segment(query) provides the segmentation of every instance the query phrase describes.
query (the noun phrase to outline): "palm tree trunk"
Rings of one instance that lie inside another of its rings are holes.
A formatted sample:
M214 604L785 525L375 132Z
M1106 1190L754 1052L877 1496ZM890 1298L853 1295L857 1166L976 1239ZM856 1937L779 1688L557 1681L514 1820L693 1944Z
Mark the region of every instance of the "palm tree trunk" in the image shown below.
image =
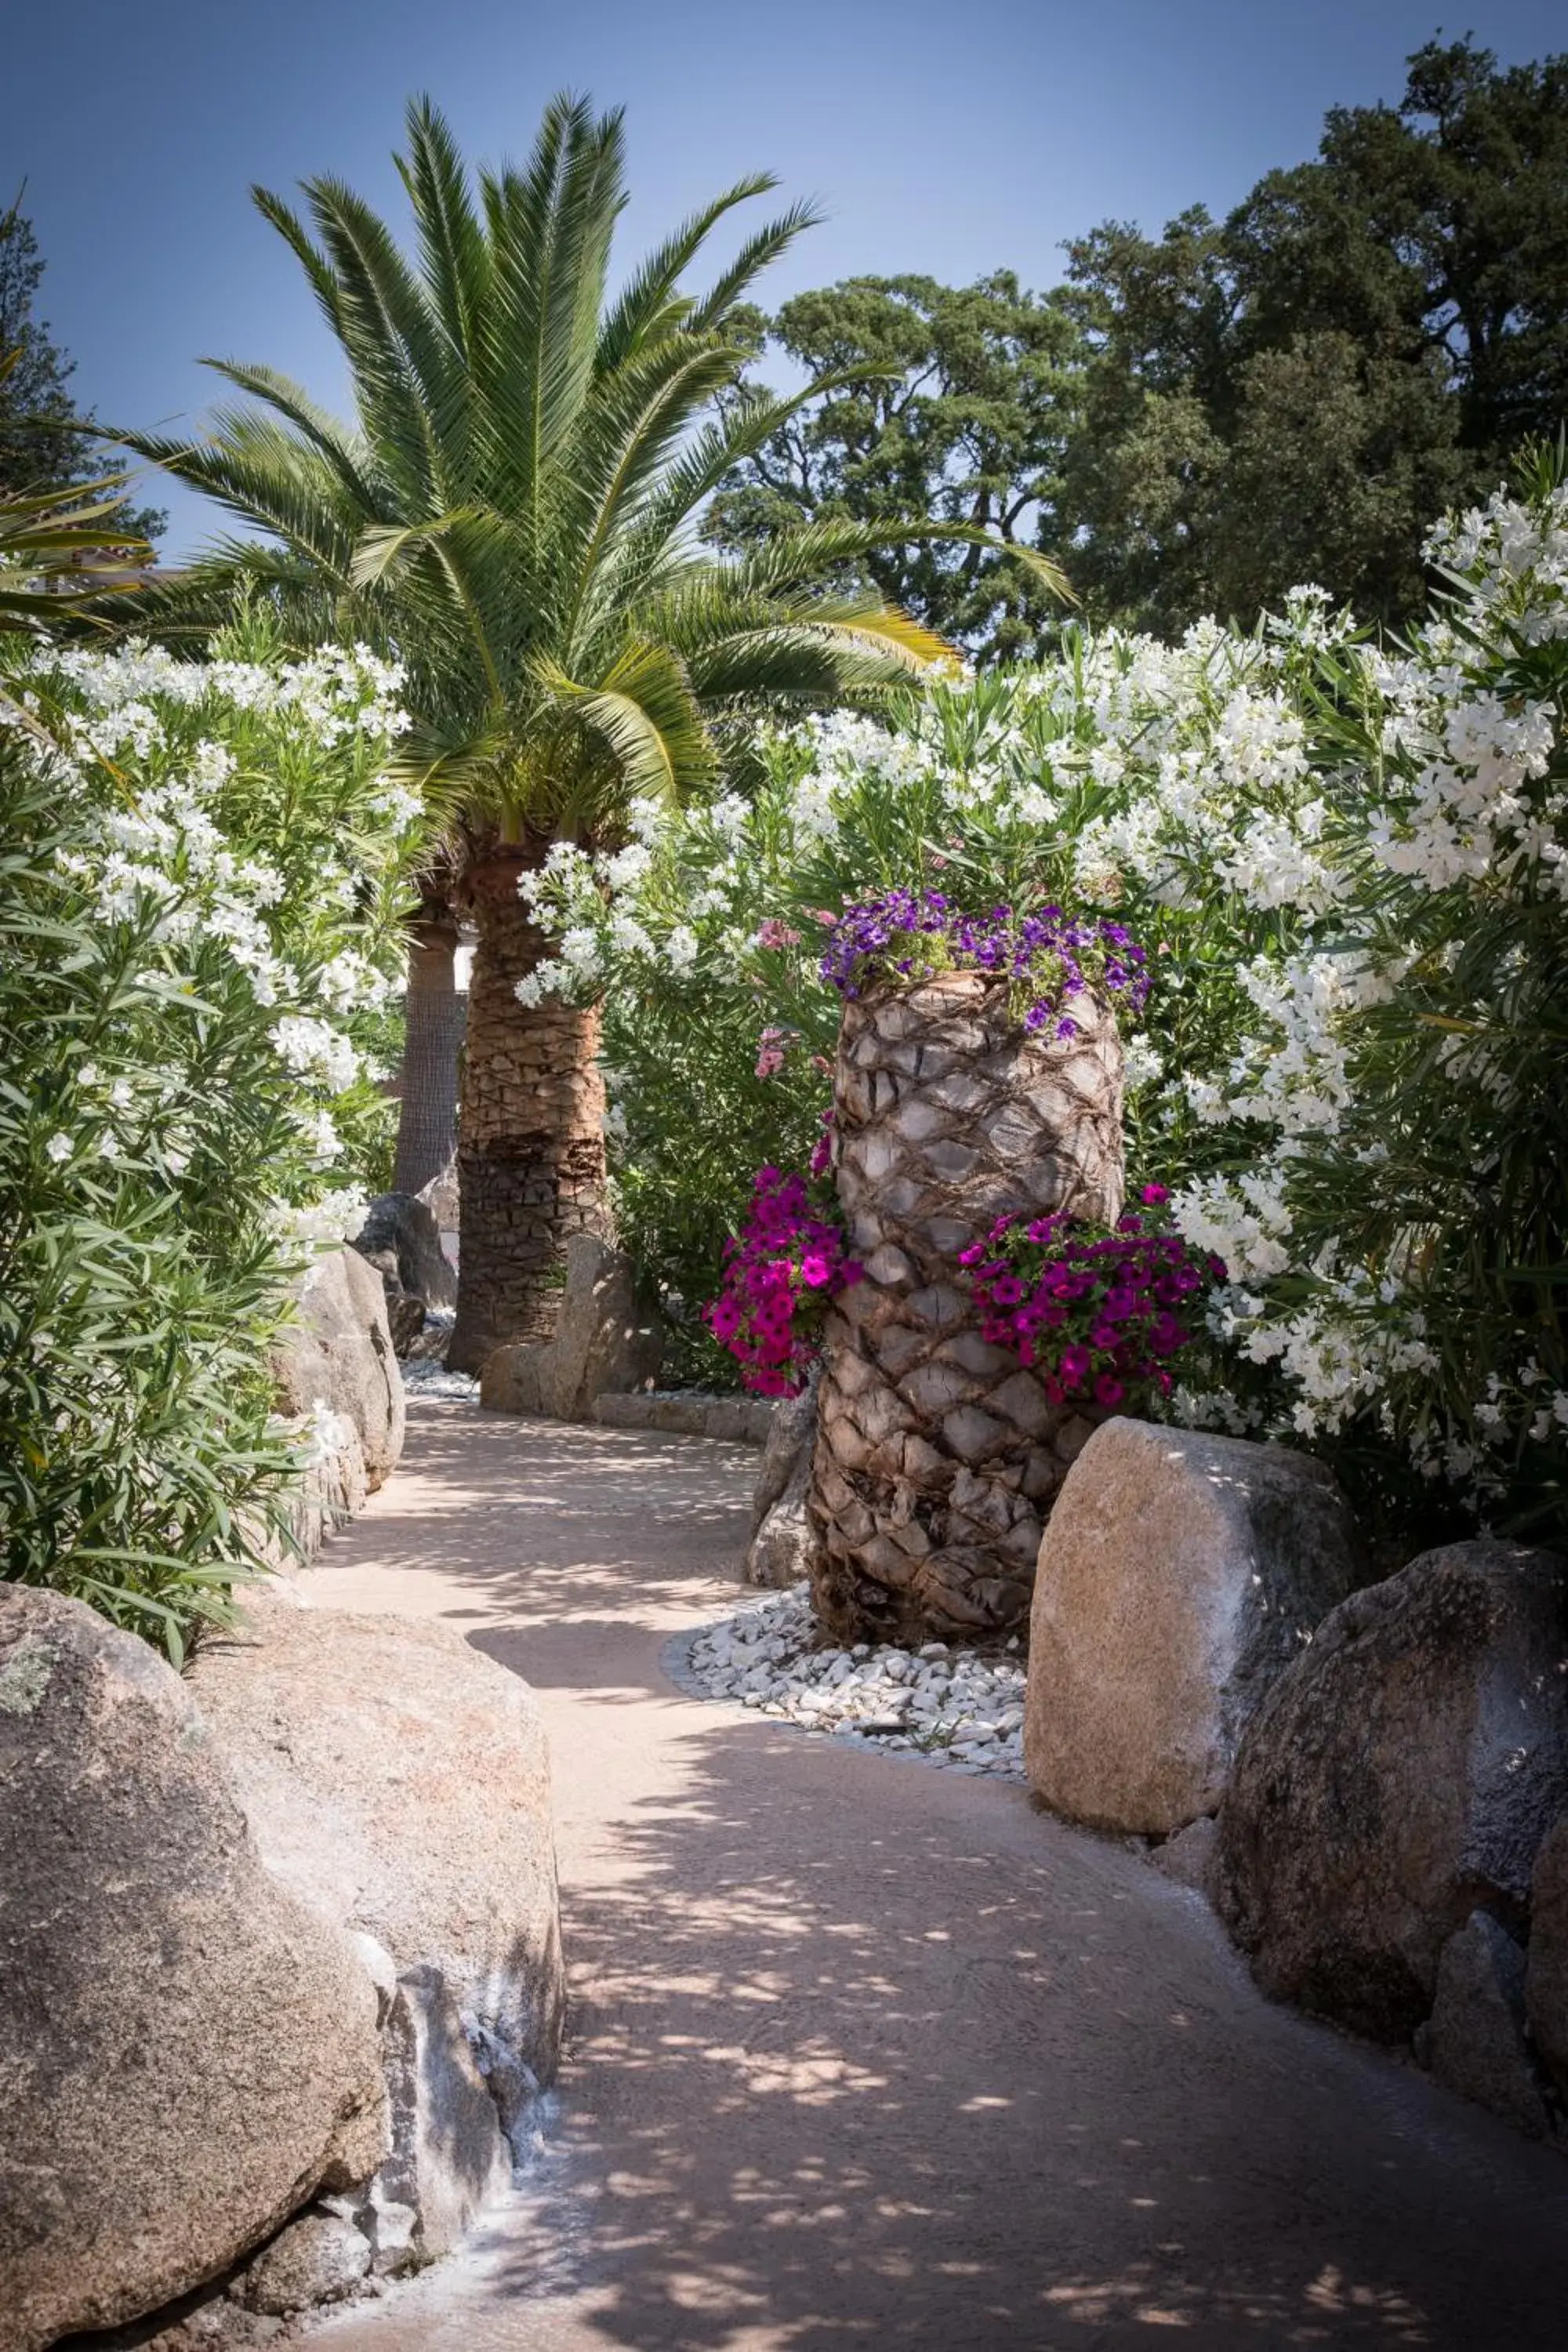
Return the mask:
M866 1277L840 1295L826 1315L809 1514L821 1542L812 1573L815 1609L837 1639L898 1641L1002 1635L1026 1622L1044 1522L1066 1469L1104 1412L1050 1402L1039 1379L1010 1351L984 1342L958 1255L1009 1210L1031 1219L1060 1207L1110 1223L1122 1210L1122 1053L1110 1008L1087 997L1072 1002L1079 1034L1065 1042L1026 1032L1010 1018L1005 984L954 971L901 993L884 990L846 1003L836 1074L837 1184L852 1246Z
M455 1148L459 1066L466 1009L454 983L458 928L449 908L436 899L424 900L412 928L407 966L405 1047L394 1190L416 1194L447 1166Z
M447 1361L455 1369L477 1372L496 1346L552 1338L567 1237L581 1230L607 1234L603 1085L597 1064L601 1022L597 1008L519 1004L515 988L550 951L549 942L529 919L516 887L527 853L499 845L468 869L464 882L479 936L469 990L459 1129L460 1261L457 1318Z

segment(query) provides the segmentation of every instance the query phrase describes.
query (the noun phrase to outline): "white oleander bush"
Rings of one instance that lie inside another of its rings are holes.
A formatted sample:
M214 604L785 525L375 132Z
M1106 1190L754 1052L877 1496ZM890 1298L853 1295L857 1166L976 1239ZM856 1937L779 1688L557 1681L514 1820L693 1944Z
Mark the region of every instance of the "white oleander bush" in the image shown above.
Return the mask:
M223 1610L226 1590L247 1568L258 1517L300 1466L272 1420L267 1344L286 1309L287 1283L313 1249L353 1231L390 1115L366 1048L400 976L399 919L418 804L384 772L400 719L396 675L363 654L331 654L290 666L254 620L201 664L140 648L116 655L6 648L0 730L0 1573L78 1594L179 1654L195 1623Z
M839 1004L816 969L837 911L887 887L941 887L967 910L1044 903L1114 911L1148 952L1155 986L1129 1050L1129 1153L1135 1176L1169 1184L1185 1237L1225 1260L1203 1370L1168 1408L1194 1422L1286 1434L1332 1454L1390 1547L1475 1521L1567 1536L1568 1357L1564 1338L1568 1143L1568 497L1561 452L1540 457L1516 492L1440 526L1428 552L1447 583L1408 643L1376 645L1310 588L1249 637L1205 623L1173 647L1113 632L1069 634L1060 658L1039 671L942 679L886 723L842 716L778 736L754 795L647 817L622 851L593 860L563 845L530 887L560 944L536 987L605 994L622 1197L633 1245L683 1295L717 1283L716 1236L739 1220L757 1159L800 1165L815 1134Z

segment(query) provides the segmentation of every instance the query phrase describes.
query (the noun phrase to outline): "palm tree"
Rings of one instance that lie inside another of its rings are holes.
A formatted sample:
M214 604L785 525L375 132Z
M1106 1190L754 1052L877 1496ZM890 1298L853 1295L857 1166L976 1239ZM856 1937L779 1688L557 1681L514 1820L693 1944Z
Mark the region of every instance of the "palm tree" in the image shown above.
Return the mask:
M622 119L560 97L548 107L527 169L480 173L477 203L449 130L427 100L411 103L401 173L415 215L418 257L411 267L383 221L338 181L304 184L311 227L264 190L254 198L298 257L353 371L358 427L345 427L269 368L216 362L247 402L220 411L211 438L194 447L143 435L126 443L270 535L275 544L226 539L168 593L163 616L240 576L263 583L326 634L366 639L404 661L422 775L448 798L456 898L478 928L460 1108L461 1279L452 1362L475 1369L496 1343L549 1330L551 1277L569 1232L603 1226L605 1171L596 1012L550 1002L524 1010L514 992L547 950L519 897L519 878L561 840L613 845L637 796L700 793L717 776L725 736L748 716L819 706L920 667L946 648L874 594L813 593L813 585L889 541L976 535L956 525L806 527L732 562L700 545L695 524L709 493L821 385L782 400L735 386L746 354L724 323L760 269L786 249L813 216L798 205L754 234L705 296L685 294L679 282L721 219L774 184L762 176L732 187L679 228L609 298L610 238L624 200Z

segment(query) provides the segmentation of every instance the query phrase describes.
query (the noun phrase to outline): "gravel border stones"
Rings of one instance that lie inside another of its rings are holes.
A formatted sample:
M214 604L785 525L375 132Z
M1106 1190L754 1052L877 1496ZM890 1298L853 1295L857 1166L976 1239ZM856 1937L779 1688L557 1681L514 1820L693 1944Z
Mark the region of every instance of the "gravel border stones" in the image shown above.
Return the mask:
M914 1651L889 1644L824 1648L808 1587L804 1582L701 1630L685 1644L684 1686L703 1696L731 1699L771 1718L786 1719L813 1733L830 1735L975 1773L1022 1780L1023 1664L934 1641Z

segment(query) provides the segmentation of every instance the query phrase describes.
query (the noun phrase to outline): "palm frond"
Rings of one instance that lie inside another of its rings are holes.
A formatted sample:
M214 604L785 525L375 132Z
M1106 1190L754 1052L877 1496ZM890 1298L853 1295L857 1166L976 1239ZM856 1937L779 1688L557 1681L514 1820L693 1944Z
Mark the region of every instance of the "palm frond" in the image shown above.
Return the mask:
M474 510L455 509L423 522L372 526L362 531L355 544L349 569L350 583L356 588L366 589L382 585L398 568L405 568L411 557L430 548L474 518Z
M784 256L803 232L821 224L826 216L814 204L801 200L750 238L732 263L692 311L690 324L695 331L710 331L721 327L727 316L763 270Z
M86 609L92 597L107 592L121 596L136 583L121 575L151 560L152 550L142 538L124 530L121 520L124 476L110 474L63 496L58 489L0 497L0 617L8 627L45 632Z
M327 257L314 243L299 215L283 199L255 183L250 187L251 201L265 220L283 237L301 265L330 327L341 341L344 341L338 280Z
M566 628L573 635L610 572L606 558L619 538L625 535L647 491L662 484L694 417L733 376L741 354L721 342L683 335L664 341L624 365L596 391L584 414L571 453L561 555L573 572Z
M542 536L551 460L574 425L592 377L614 223L624 203L622 129L618 112L595 122L585 103L562 96L548 106L527 172L483 175L481 186L494 265L484 352L489 460L496 501L511 512L527 513Z
M539 656L533 667L542 686L578 727L602 741L626 790L637 796L675 802L710 783L715 766L713 745L682 664L670 648L634 639L597 685L574 680L550 657Z
M736 465L759 451L801 408L823 394L865 382L868 372L857 370L816 379L794 394L780 396L744 384L738 387L721 415L698 428L663 469L657 486L643 506L634 531L626 533L614 560L612 593L634 600L693 569L709 570L716 560L707 551L696 552L695 522L701 506Z
M216 415L209 437L202 443L184 443L162 436L127 432L116 436L119 445L162 467L246 521L260 525L323 569L339 587L348 586L347 568L363 516L345 496L339 475L311 445L254 410L222 410Z
M471 371L479 341L491 281L491 257L482 226L474 209L462 161L447 122L426 97L410 100L405 116L409 155L395 160L413 208L428 296L447 334Z
M432 509L463 493L461 467L470 392L466 368L433 313L384 223L342 183L325 176L304 184L317 231L336 278L340 316L338 331L351 362L363 430L375 440L384 467L405 498L424 499Z
M367 515L376 512L383 494L370 478L374 451L360 436L350 435L336 418L317 405L302 387L265 365L206 357L200 362L238 390L261 402L295 426L311 446L336 473L347 496L360 505Z
M691 322L692 299L679 293L679 280L720 221L739 205L773 190L778 184L773 173L762 173L742 180L688 219L643 261L605 319L599 334L595 362L597 374L605 375L632 357L652 336Z
M729 638L717 638L686 658L693 689L706 710L733 709L744 713L763 707L774 712L827 709L845 698L880 693L904 683L924 667L871 632L847 625L782 623L770 627L744 630Z
M979 526L910 517L875 522L833 521L812 523L779 534L732 562L731 569L738 583L761 593L789 588L899 546L948 543L979 546L1003 554L1023 565L1050 593L1069 604L1077 601L1060 567L1040 551L1002 540Z

